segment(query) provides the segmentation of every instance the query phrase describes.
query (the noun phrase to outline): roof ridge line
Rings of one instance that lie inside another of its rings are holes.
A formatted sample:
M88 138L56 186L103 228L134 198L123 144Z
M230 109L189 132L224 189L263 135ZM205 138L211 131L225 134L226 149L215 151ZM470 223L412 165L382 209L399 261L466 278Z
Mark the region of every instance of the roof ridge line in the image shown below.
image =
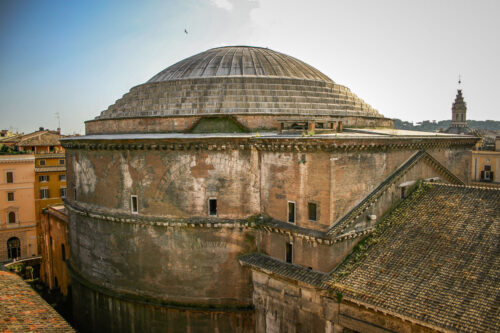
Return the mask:
M452 187L463 188L467 188L483 190L491 190L500 191L500 187L476 186L478 185L457 184L439 183L429 182L425 181L424 183L434 185Z

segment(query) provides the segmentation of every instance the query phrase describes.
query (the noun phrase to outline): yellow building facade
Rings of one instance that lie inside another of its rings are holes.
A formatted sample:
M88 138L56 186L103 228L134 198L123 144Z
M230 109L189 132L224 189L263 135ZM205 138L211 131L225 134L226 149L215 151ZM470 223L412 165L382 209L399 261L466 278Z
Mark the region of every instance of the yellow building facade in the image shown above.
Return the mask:
M2 155L0 158L0 262L4 262L11 261L15 259L31 257L38 254L37 244L34 191L35 173L35 157L32 155Z
M49 206L62 204L62 199L66 197L66 162L64 153L47 153L43 154L35 154L35 187L34 191L35 197L35 209L37 225L39 225L41 218L43 209ZM39 234L39 245L42 240Z
M482 184L489 183L495 186L500 186L500 137L496 137L495 151L479 150L472 151L472 159L471 178L473 182Z

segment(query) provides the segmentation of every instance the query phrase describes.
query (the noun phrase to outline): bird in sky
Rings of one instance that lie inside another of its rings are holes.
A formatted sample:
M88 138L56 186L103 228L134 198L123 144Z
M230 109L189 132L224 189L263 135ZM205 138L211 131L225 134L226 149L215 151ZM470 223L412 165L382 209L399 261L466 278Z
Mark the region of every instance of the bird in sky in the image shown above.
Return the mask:
M184 30L185 34L188 34L188 32L185 28Z

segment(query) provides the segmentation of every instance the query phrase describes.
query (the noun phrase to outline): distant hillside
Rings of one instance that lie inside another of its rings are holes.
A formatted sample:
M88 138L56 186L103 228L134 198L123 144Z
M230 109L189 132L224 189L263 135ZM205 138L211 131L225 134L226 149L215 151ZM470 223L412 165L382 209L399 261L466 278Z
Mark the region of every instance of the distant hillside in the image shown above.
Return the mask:
M440 129L445 129L449 127L451 120L435 121L430 121L426 120L422 122L417 123L416 122L414 126L411 122L403 121L399 119L394 119L394 128L397 129L413 130L420 131L427 131L431 132L436 131ZM468 120L467 123L471 129L482 129L492 131L500 131L500 121L488 120L484 121Z

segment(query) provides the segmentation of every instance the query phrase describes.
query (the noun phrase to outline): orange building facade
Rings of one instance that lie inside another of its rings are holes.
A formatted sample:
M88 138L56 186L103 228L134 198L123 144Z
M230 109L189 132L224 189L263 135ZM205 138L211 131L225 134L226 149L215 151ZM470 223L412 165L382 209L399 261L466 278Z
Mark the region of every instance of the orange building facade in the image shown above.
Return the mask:
M20 258L27 258L38 254L37 246L36 229L35 204L34 195L35 170L34 166L35 158L33 155L2 155L0 158L0 262L5 262Z
M35 154L35 209L37 222L41 221L42 211L43 209L49 206L62 204L62 198L66 198L66 162L64 153L48 153L44 154Z
M66 265L66 260L69 256L70 251L68 243L68 225L67 212L63 205L49 207L43 210L40 226L41 230L42 240L41 244L42 248L42 254L41 277L46 286L52 289L59 289L64 296L68 296L68 287L70 280Z

